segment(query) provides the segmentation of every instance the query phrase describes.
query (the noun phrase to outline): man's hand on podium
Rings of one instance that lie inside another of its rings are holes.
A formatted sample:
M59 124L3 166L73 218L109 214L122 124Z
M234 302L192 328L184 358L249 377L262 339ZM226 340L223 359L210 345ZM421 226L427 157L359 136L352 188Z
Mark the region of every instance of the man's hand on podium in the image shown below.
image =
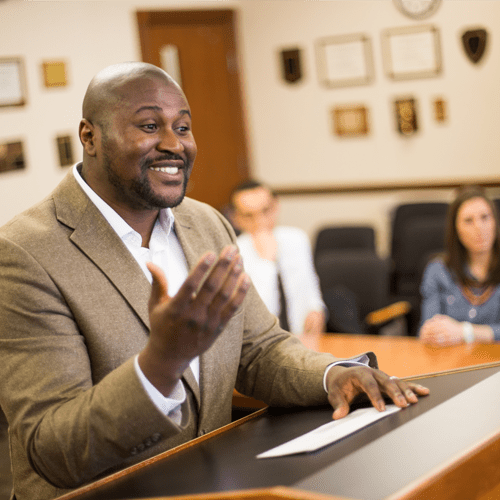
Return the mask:
M403 408L418 401L418 396L424 396L429 394L429 389L418 384L403 381L396 377L391 377L380 370L362 366L349 367L335 366L329 370L326 380L329 401L334 410L332 419L339 419L346 416L355 397L361 394L366 394L375 408L380 411L386 410L383 395L389 396L396 406Z

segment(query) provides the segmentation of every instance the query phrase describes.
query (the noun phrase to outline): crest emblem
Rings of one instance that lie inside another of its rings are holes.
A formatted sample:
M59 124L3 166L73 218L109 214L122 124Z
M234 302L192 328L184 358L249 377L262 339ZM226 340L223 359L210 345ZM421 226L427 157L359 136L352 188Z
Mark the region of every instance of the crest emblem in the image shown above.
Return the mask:
M290 83L295 83L299 81L302 77L300 54L300 50L298 49L282 50L281 52L283 75L284 80Z
M487 41L488 36L485 29L467 30L462 36L462 40L465 51L470 60L474 63L478 63L481 59L486 51Z

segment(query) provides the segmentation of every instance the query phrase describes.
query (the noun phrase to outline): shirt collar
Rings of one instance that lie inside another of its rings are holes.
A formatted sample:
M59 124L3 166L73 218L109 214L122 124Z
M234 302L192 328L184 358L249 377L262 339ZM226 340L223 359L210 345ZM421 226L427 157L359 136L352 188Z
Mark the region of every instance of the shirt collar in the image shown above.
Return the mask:
M80 186L102 214L120 238L128 243L136 243L141 244L141 237L118 213L93 191L87 183L83 179L78 170L82 163L76 163L73 168L73 175ZM161 209L154 227L150 243L151 250L155 248L159 249L167 245L167 239L173 227L174 221L174 214L170 208Z

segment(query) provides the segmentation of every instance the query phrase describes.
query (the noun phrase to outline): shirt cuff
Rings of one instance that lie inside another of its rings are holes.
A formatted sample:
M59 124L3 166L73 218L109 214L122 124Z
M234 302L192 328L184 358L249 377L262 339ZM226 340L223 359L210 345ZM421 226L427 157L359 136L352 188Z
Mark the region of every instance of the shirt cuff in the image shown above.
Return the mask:
M326 384L326 380L327 374L332 367L339 365L344 367L361 366L369 366L369 357L365 354L363 354L356 358L356 357L349 360L338 361L328 365L325 371L323 379L323 385L324 389L328 394L328 390Z
M146 377L140 368L138 361L138 356L136 356L134 360L134 366L137 374L146 392L152 401L161 413L170 418L178 425L180 424L182 415L181 414L180 408L186 397L185 389L182 382L179 380L173 390L169 397L164 397Z

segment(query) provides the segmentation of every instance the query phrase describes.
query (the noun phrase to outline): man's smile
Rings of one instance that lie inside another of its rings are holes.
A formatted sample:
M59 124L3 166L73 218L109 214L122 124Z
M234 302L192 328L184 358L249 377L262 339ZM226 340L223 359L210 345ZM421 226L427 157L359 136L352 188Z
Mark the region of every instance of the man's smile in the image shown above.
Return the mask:
M158 172L164 172L171 175L175 175L178 174L179 170L179 167L149 167L149 169Z

